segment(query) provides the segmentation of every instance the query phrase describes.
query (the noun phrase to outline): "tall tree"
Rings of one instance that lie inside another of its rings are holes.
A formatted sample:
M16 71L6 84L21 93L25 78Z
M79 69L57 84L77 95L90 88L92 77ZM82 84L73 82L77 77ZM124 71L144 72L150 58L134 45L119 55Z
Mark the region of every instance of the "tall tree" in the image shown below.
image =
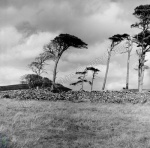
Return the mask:
M126 45L127 43L126 51L121 53L127 53L127 69L126 82L126 89L129 89L129 75L130 61L131 53L133 46L133 39L130 35L127 39Z
M108 56L106 70L103 84L102 89L103 91L105 88L106 82L108 73L110 60L111 56L111 54L115 46L116 46L122 41L129 36L127 35L129 34L125 34L119 35L121 34L117 34L109 38L111 41L111 45L109 50L108 51Z
M87 67L87 70L89 70L93 72L92 76L92 80L90 84L91 84L91 92L93 89L93 84L95 77L96 73L97 75L100 70L93 67Z
M45 53L47 53L48 59L51 59L55 61L54 69L53 74L53 81L51 90L54 90L55 86L55 83L57 71L57 66L60 59L62 55L69 47L80 48L87 48L87 44L82 41L82 40L75 36L68 34L60 34L60 35L55 37L50 43L44 46Z
M146 63L145 57L147 52L150 52L150 32L149 28L150 22L150 5L139 5L141 6L137 6L134 10L134 11L133 15L140 21L133 24L132 23L131 27L136 27L143 31L134 36L135 41L133 42L137 43L137 47L139 47L139 49L137 51L138 57L139 55L138 74L138 88L139 92L142 92L143 88L143 84L144 74L145 69L147 69L147 66L145 66L145 61Z

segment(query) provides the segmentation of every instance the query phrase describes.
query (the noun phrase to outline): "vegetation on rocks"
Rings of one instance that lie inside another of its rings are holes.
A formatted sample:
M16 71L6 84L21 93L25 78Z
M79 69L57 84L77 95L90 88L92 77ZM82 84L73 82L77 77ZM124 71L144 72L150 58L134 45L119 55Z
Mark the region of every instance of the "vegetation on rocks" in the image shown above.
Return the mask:
M129 91L95 91L91 92L85 91L71 91L65 92L65 91L57 93L53 93L51 92L47 89L38 89L40 90L33 89L29 89L27 90L23 90L9 91L5 91L0 93L1 98L8 98L22 100L43 100L54 101L61 100L77 102L81 102L88 101L92 102L109 103L117 103L121 104L123 103L140 104L149 103L150 101L150 92L141 93Z

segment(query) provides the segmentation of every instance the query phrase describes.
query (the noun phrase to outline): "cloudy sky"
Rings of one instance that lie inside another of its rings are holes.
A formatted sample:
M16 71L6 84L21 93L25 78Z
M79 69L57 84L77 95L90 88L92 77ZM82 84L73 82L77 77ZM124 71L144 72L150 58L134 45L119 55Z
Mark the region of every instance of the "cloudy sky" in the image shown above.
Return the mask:
M133 35L139 31L139 30L131 28L131 24L135 23L137 20L132 14L136 6L143 4L149 4L149 0L134 0L130 1L124 0L0 0L0 85L20 84L20 77L24 75L32 72L27 65L31 63L37 55L38 56L43 50L43 46L55 37L61 33L67 33L78 37L88 44L88 49L75 49L71 48L63 54L62 58L59 63L58 68L57 82L63 82L64 85L70 87L69 83L77 81L77 76L74 75L75 72L81 70L87 66L94 64L94 66L100 69L102 71L96 76L94 88L96 90L101 90L106 67L106 59L107 57L106 52L110 45L109 37L115 34L127 33ZM125 49L123 42L120 46L116 47L117 51L111 58L110 66L106 88L109 89L121 89L125 87L126 73L126 64L127 54L121 54L118 52ZM137 66L137 57L133 49L131 60L130 73L130 88L137 88L137 71L133 69ZM150 88L150 70L145 71L144 88ZM42 75L52 79L53 61L49 61L46 69L49 74ZM89 71L87 77L90 81L91 78L91 73ZM89 89L89 85L85 85L85 89ZM150 59L146 64L150 66ZM95 59L101 59L98 63ZM78 86L73 89L77 89L80 87ZM150 56L150 55L147 55L147 60Z

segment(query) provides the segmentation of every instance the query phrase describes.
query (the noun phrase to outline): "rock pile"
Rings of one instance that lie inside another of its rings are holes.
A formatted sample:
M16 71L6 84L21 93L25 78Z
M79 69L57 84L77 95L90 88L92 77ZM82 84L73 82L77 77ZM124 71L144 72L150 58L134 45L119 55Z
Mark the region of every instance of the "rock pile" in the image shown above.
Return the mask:
M85 91L72 91L57 93L53 93L46 89L38 89L40 90L32 89L34 90L29 89L27 90L22 90L10 91L0 92L0 97L3 98L8 98L22 100L50 100L52 101L63 100L75 102L89 101L92 102L111 103L118 103L122 104L123 103L130 103L135 104L139 103L142 104L150 102L150 94L149 92L141 93L129 91L95 91L91 92Z

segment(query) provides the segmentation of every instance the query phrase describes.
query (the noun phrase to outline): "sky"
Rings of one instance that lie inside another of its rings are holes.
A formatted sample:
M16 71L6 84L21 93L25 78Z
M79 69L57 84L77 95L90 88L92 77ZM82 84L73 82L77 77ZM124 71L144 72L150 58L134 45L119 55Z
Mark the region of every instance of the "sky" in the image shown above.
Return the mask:
M58 65L58 70L56 82L76 90L82 86L70 86L70 83L77 81L77 76L74 72L83 70L88 66L93 66L101 71L97 75L94 81L94 90L101 90L104 78L105 71L106 69L107 51L110 47L111 42L107 39L115 34L121 34L125 33L133 35L141 31L140 30L129 27L139 20L133 16L134 8L140 5L149 4L149 0L134 0L130 1L124 0L0 0L0 86L4 85L19 84L23 75L33 73L28 67L28 66L39 54L43 52L43 46L49 42L61 33L67 33L78 37L88 44L88 49L80 49L70 48L64 52ZM126 79L126 73L127 53L121 54L121 52L125 50L125 41L115 48L116 52L112 56L110 62L110 66L106 85L106 89L115 89L120 90L125 87ZM130 81L129 88L137 88L138 77L137 71L135 69L138 63L138 59L135 52L136 48L134 48L132 52L130 70ZM47 73L42 75L51 79L54 65L54 61L48 61L46 68ZM146 70L144 76L144 88L150 89L150 70ZM86 79L91 80L92 73L88 72ZM89 84L85 84L83 89L88 90L90 89ZM150 59L150 54L147 54L146 59ZM145 63L150 67L150 60Z

